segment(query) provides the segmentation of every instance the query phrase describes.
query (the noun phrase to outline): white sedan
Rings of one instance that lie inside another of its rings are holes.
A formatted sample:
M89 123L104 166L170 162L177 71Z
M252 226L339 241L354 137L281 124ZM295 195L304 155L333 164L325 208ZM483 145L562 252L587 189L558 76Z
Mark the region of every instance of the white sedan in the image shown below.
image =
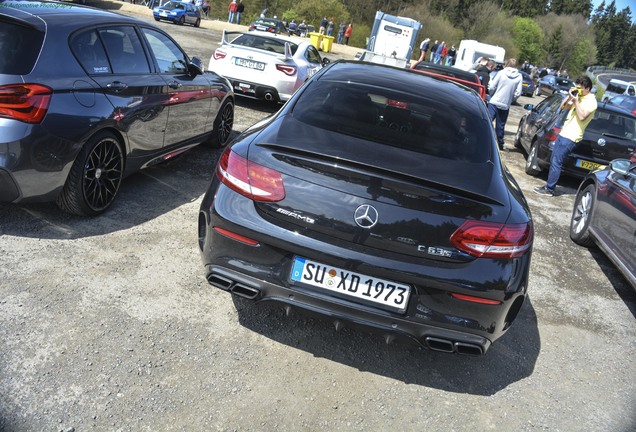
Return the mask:
M253 32L230 32L224 31L220 47L216 49L210 60L209 69L227 78L231 83L236 94L269 101L284 102L309 78L325 65L329 63L328 59L323 59L316 48L308 42L299 38Z

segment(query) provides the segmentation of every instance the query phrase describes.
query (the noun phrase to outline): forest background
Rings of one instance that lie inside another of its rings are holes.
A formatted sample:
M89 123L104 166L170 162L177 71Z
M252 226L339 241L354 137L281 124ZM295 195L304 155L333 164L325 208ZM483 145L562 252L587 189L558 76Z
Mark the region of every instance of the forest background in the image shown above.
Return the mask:
M595 8L590 0L321 0L243 0L245 7L242 24L247 24L257 18L266 6L270 12L268 16L275 16L288 22L295 18L299 22L304 20L318 28L323 17L333 18L335 23L334 37L341 22L352 23L353 31L349 44L364 50L377 11L414 19L422 23L422 29L418 36L418 43L427 37L433 40L445 41L449 48L453 43L457 48L461 39L472 39L506 48L506 58L515 57L520 64L526 61L534 65L567 71L572 77L582 73L586 67L593 65L630 69L636 69L636 26L633 22L630 7L618 11L615 1L608 2L604 1ZM227 2L213 0L211 4L211 16L227 18ZM414 49L413 58L419 57L419 49Z

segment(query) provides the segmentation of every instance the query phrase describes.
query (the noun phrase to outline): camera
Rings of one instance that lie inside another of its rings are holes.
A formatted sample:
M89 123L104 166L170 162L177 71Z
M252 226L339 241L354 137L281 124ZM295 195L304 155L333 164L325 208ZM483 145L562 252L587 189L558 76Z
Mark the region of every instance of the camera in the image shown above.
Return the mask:
M570 95L574 97L581 96L582 92L582 89L578 88L575 87L570 90Z

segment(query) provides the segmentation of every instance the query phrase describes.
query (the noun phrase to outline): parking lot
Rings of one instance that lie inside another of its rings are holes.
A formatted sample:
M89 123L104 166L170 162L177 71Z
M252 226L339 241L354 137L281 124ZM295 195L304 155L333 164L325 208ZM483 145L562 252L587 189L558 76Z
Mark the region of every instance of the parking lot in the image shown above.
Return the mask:
M211 430L246 431L295 430L381 431L388 430L475 431L630 431L636 429L636 293L601 252L578 247L569 238L568 225L578 181L563 178L555 198L536 195L531 190L546 180L524 174L525 155L511 146L524 104L541 102L542 97L521 97L508 118L504 163L516 178L532 209L536 237L527 299L513 327L480 358L432 352L404 343L387 343L376 335L345 328L339 331L324 322L298 315L286 316L282 310L233 302L230 295L206 284L197 245L197 218L200 202L213 174L220 151L200 146L167 163L149 168L124 180L120 195L109 212L93 220L63 214L54 204L0 205L0 431L102 431ZM221 34L210 27L195 28L161 23L190 54L203 57L205 66ZM235 134L273 112L275 105L239 98L236 111Z

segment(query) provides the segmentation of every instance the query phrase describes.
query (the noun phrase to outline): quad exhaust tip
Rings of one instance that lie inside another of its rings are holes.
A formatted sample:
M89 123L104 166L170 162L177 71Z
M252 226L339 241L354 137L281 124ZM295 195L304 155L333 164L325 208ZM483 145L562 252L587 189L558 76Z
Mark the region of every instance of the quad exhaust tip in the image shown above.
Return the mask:
M466 355L480 356L484 354L484 349L479 345L453 341L445 339L433 337L425 337L425 345L431 350L449 353L456 353Z

